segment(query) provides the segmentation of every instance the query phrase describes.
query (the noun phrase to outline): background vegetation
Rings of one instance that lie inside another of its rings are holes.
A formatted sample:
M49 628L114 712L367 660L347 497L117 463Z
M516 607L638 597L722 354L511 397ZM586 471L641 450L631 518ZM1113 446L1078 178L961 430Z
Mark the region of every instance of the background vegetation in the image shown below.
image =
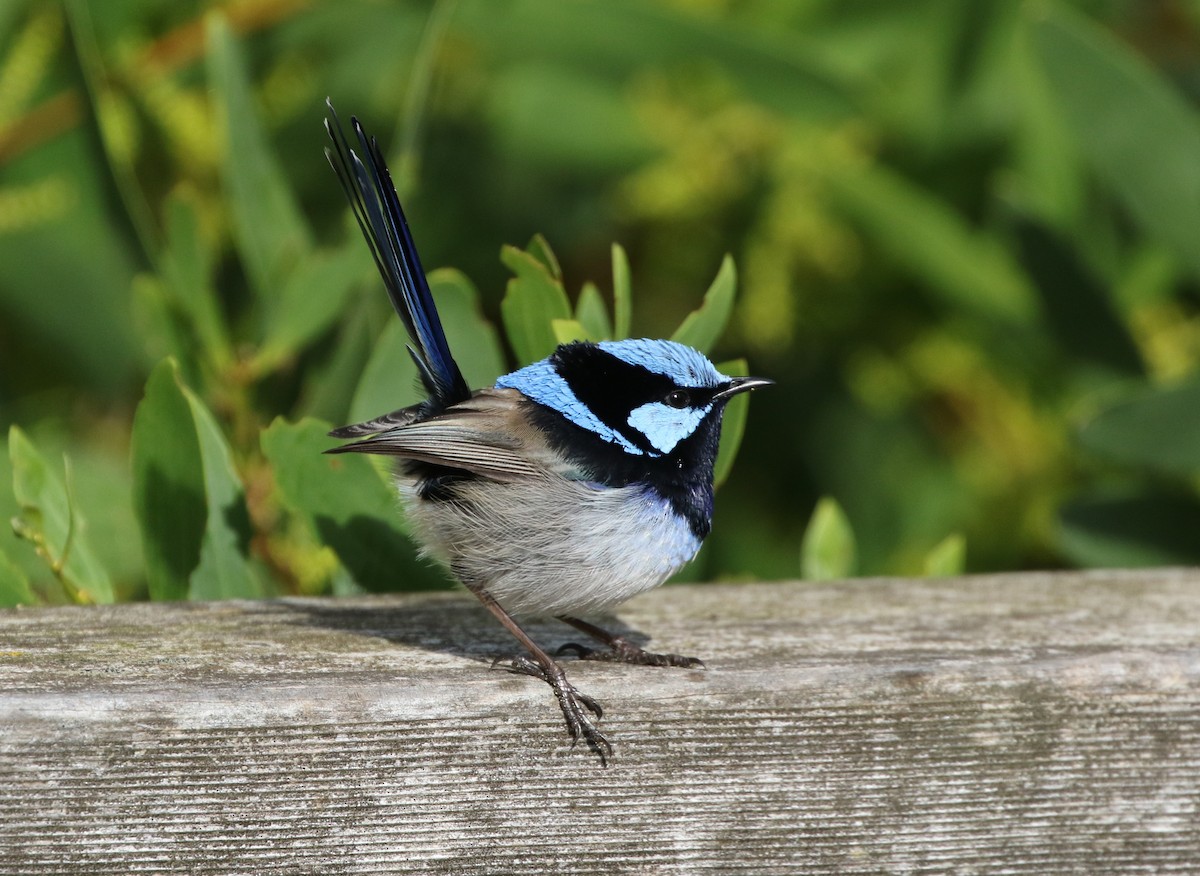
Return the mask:
M440 577L414 558L385 481L367 459L322 457L325 427L406 404L414 398L394 319L323 154L324 97L377 132L391 159L427 268L439 268L433 282L470 380L482 384L563 333L619 331L629 314L608 302L632 286L632 334L668 336L713 283L700 334L716 333L734 284L726 253L737 263L738 301L713 356L741 357L780 385L755 397L736 471L719 496L715 534L688 575L698 578L780 577L1200 562L1200 121L1200 4L1192 0L889 0L354 0L104 1L9 0L0 6L0 404L0 518L13 520L13 536L0 538L0 603L234 596L436 586Z

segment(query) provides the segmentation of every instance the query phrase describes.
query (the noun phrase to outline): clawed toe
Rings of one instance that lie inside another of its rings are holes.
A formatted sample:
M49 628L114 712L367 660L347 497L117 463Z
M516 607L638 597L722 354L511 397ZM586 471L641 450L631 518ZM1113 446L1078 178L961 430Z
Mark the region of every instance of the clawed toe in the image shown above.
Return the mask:
M609 649L592 649L574 642L563 644L556 652L556 656L573 653L580 660L626 663L636 665L687 668L685 669L706 669L705 664L700 659L669 653L661 654L647 651L622 639L614 637Z
M667 665L677 667L691 669L707 669L706 665L701 659L697 658L672 654L665 654L663 655L656 655L667 659Z
M658 653L648 652L634 646L629 646L630 650L622 649L615 652L618 656L614 659L639 665L674 667L690 669L706 669L705 664L700 659L671 653Z
M603 715L602 707L593 698L581 693L567 681L564 674L560 670L546 679L554 692L563 714L573 746L582 739L600 759L602 766L607 766L607 761L612 755L613 751L611 746L600 731L592 717L599 721Z
M492 663L493 669L503 663L505 669L537 678L547 683L553 691L560 707L573 747L582 739L599 758L605 768L613 753L612 746L604 737L595 722L603 717L603 709L596 700L578 691L567 679L561 668L551 662L551 669L528 657L518 655L511 658L498 658Z
M537 662L523 655L517 655L509 657L502 656L494 659L491 665L492 670L503 665L503 669L511 672L528 675L548 682L545 672Z

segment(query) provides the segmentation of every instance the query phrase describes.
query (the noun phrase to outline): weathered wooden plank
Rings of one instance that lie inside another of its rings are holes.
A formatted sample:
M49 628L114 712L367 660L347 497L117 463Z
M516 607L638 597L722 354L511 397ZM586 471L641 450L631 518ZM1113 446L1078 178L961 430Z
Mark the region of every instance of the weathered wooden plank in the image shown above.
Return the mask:
M583 750L568 749L551 695L539 681L487 669L493 657L513 650L502 629L461 595L24 610L0 613L0 873L814 873L1197 873L1200 864L1200 571L1165 571L668 588L637 599L619 613L625 624L653 635L654 647L705 657L707 672L572 663L570 676L608 709L604 723L618 753L607 771ZM567 629L542 622L535 633L551 646L574 638Z

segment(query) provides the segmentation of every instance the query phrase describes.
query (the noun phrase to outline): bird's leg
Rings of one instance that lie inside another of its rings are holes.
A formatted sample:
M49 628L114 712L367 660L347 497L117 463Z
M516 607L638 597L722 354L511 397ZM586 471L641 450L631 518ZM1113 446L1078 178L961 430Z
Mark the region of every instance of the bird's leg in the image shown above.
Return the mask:
M563 644L556 653L575 652L580 659L629 663L639 665L680 667L685 668L705 668L703 662L697 658L681 656L676 654L659 654L646 651L623 638L607 631L600 627L578 618L563 615L558 617L559 620L583 632L607 646L607 650L596 650L574 643Z
M531 657L520 655L512 658L507 668L543 680L551 687L559 704L573 745L582 739L600 759L602 766L607 766L607 759L612 756L612 748L595 723L604 714L601 706L593 699L579 692L567 679L564 671L546 652L539 647L496 600L481 586L469 587L481 601L530 653ZM501 657L492 666L504 661Z

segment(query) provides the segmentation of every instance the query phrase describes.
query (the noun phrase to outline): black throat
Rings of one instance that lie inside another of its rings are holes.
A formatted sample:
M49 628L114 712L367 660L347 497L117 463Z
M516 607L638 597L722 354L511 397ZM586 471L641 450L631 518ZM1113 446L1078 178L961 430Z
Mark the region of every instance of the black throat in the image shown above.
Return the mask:
M689 437L679 442L670 453L661 455L635 454L573 423L554 410L530 400L525 402L532 422L545 434L552 447L586 474L587 479L611 487L624 487L641 483L667 500L675 513L686 519L693 534L702 541L710 531L713 508L713 468L716 459L724 404L719 402Z

